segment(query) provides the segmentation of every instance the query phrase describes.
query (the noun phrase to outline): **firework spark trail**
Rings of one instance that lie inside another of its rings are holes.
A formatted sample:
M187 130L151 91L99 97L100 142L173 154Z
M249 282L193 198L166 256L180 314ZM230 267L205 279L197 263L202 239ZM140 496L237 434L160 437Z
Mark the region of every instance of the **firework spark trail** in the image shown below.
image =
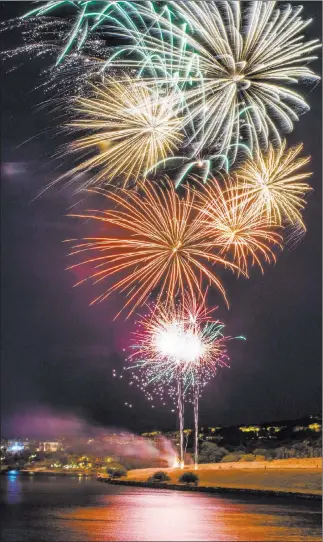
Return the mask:
M233 262L248 276L249 263L259 266L263 274L264 271L262 260L268 263L276 262L276 256L271 246L283 249L282 237L268 219L267 215L250 197L249 187L243 184L243 180L237 181L236 177L226 177L221 184L214 178L210 180L206 186L200 186L196 200L197 207L205 218L205 225L209 225L209 235L216 246L221 247L220 254L232 254Z
M233 147L241 148L251 159L252 157L250 150L246 145L240 143L235 145L231 145L223 153L217 154L212 154L200 151L199 152L193 151L190 155L173 156L166 159L155 164L145 173L146 177L152 171L156 172L157 169L161 167L168 168L169 170L181 168L178 174L174 179L175 188L178 188L186 177L190 178L195 169L197 173L205 185L210 177L212 177L212 169L214 168L214 164L217 163L216 169L220 170L223 169L227 174L232 164L228 158L229 151Z
M18 28L22 31L24 45L2 52L3 57L9 59L25 55L29 58L49 55L55 59L53 65L48 69L42 71L42 81L40 85L46 92L51 91L55 95L49 99L49 103L61 103L64 98L78 94L88 96L88 82L104 82L106 74L105 68L107 59L115 56L118 52L119 46L109 46L106 38L113 37L125 39L129 43L136 44L132 33L148 31L145 19L141 13L142 9L147 2L127 2L116 0L78 0L72 1L68 0L58 1L47 1L19 18L4 22L0 27L0 31L11 31ZM70 14L74 7L74 15ZM71 16L66 18L66 12Z
M194 458L195 470L197 470L198 466L198 432L199 426L198 428L199 412L199 387L198 383L196 383L194 389L194 443Z
M182 383L181 378L178 378L177 383L177 388L178 410L179 423L180 441L180 465L182 469L184 466L184 405L183 394Z
M274 225L283 225L285 220L290 224L298 224L305 231L305 226L301 213L306 204L305 196L312 188L304 181L312 175L311 173L298 171L310 162L310 157L298 157L304 145L300 144L291 148L286 148L286 140L276 149L270 144L267 152L259 152L254 160L248 160L237 172L238 181L246 192L250 202L261 213L265 212L270 222Z
M69 31L64 34L59 35L60 43L59 52L56 61L56 66L64 61L70 56L88 47L88 43L96 37L101 37L108 33L112 36L116 31L118 36L127 34L138 29L132 19L138 19L141 25L145 28L145 22L141 15L141 2L126 2L119 0L88 0L85 2L82 0L78 0L71 2L70 0L54 1L45 2L40 8L36 8L26 13L20 20L23 21L48 19L62 10L67 7L75 9L75 15Z
M102 225L118 227L118 237L113 237L108 233L100 237L85 238L82 242L74 244L71 255L89 254L88 258L69 267L69 269L85 265L94 267L94 271L90 270L88 277L78 283L88 280L97 283L118 274L123 276L109 287L91 303L104 300L114 291L126 292L127 298L124 309L131 305L130 314L139 306L143 304L158 285L159 289L158 299L165 299L171 307L177 294L183 298L186 289L193 296L203 297L203 283L211 284L218 288L226 301L225 291L215 269L220 265L238 271L237 265L217 254L214 247L207 237L208 231L200 215L194 208L194 192L185 191L185 198L180 198L171 181L167 180L163 183L141 183L136 191L121 190L117 192L91 191L104 194L109 205L117 203L118 208L99 211L91 210L71 216L98 221Z
M72 52L66 56L64 62L55 63L58 54L60 54L65 37L71 33L71 25L70 20L63 18L52 18L48 16L42 16L29 19L16 19L4 22L0 32L11 31L18 28L22 30L23 45L1 52L3 58L7 60L18 59L20 64L20 57L35 58L43 57L47 62L51 58L49 66L41 70L41 78L38 88L42 88L44 92L50 96L48 102L53 108L57 105L60 109L68 96L73 96L77 94L87 94L89 81L102 80L102 64L111 48L106 45L104 40L90 36L86 43L86 48ZM13 66L14 70L18 66Z
M190 74L194 67L195 62L189 58L188 63L185 58L186 40L172 33L172 22L173 14L166 5L162 12L165 16L165 21L171 26L166 31L173 48L170 57L176 57L176 63L180 65L180 59L185 59L185 63L182 68L187 74L184 84L179 84L178 75L166 65L164 56L149 47L145 37L150 36L155 32L163 39L163 30L158 20L155 3L149 1L127 2L115 0L81 1L62 1L46 2L42 7L34 9L24 15L19 21L47 20L45 15L53 15L67 7L75 9L75 16L68 31L59 33L57 42L62 44L55 64L58 65L73 55L77 55L95 41L94 37L105 38L113 36L127 38L130 44L125 46L115 46L113 54L109 54L101 68L104 73L110 66L131 68L138 66L138 61L130 60L125 61L121 55L129 56L134 53L141 58L138 74L140 78L143 71L148 70L155 77L162 75L173 88L183 89L190 79ZM48 18L53 24L57 24L59 19L52 20ZM106 53L110 53L108 47ZM184 24L182 30L186 29Z

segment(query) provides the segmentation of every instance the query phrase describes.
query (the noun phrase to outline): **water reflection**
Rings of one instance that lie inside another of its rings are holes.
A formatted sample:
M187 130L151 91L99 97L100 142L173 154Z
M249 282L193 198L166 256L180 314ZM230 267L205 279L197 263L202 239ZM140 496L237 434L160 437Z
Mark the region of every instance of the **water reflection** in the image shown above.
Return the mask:
M92 542L129 540L127 541L236 541L317 542L321 540L321 510L319 502L261 498L208 495L115 486L99 483L94 480L63 477L52 478L42 475L33 477L15 476L1 476L2 489L2 542L30 542L34 540L41 542Z
M149 490L128 492L126 494L102 497L99 507L78 508L63 517L70 522L69 528L77 531L82 540L93 541L115 541L119 540L140 541L196 541L200 540L225 541L296 541L321 540L319 530L314 528L310 510L307 518L299 515L301 511L293 502L294 508L288 505L260 504L256 502L248 504L219 497Z
M7 480L7 502L10 504L17 504L21 502L22 495L21 494L21 479L19 475L16 471L12 471L6 476Z

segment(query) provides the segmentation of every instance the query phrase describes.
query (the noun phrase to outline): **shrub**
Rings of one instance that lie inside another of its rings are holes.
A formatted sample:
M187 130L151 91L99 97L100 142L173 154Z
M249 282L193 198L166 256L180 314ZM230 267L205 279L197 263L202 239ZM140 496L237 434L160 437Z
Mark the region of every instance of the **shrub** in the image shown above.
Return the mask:
M292 450L284 446L280 446L282 447L277 448L275 454L277 459L288 459L293 456Z
M251 454L245 454L241 456L240 461L246 462L250 462L255 461L256 457L255 455Z
M265 455L255 455L255 461L266 461L266 459Z
M193 483L198 486L199 478L195 473L191 472L184 472L179 478L179 482L180 482L188 484Z
M170 481L171 479L168 474L163 471L156 471L152 476L148 478L148 482L163 482Z
M253 454L256 456L260 455L261 456L265 456L265 457L270 454L270 450L259 448L257 448L253 450Z
M256 456L264 456L266 461L268 460L272 460L275 456L275 449L272 448L268 449L264 449L258 448L253 451L253 454Z
M201 446L199 457L199 463L216 463L220 461L224 456L228 454L228 452L225 448L221 447L214 443L208 442L203 442Z
M107 468L106 471L108 475L112 478L118 478L127 476L127 472L125 468L121 467L117 468L113 468Z
M222 458L221 462L235 462L239 461L242 456L240 455L242 454L237 454L231 453L226 455Z

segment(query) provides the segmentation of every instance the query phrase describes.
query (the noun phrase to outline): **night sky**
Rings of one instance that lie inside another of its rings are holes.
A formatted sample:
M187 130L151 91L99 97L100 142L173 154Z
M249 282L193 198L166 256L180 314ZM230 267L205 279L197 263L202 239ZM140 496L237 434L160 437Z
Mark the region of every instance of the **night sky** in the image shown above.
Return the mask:
M1 395L3 431L10 434L10 416L47 407L60 415L75 415L91 423L122 427L137 431L158 428L172 429L176 427L176 416L167 407L151 409L145 397L128 386L126 379L112 378L113 368L119 373L124 364L124 349L134 324L134 320L112 322L112 318L123 301L116 296L103 303L89 307L88 303L93 297L93 290L90 284L74 289L75 276L64 269L68 263L66 246L61 241L86 233L72 219L65 216L69 206L76 202L72 190L55 187L33 201L40 188L57 177L59 163L52 160L58 146L64 142L64 135L54 136L55 117L37 106L44 100L43 90L34 90L42 81L39 70L44 67L44 61L23 59L2 65L1 169L2 357ZM221 297L215 289L209 296L209 305L219 305L217 316L227 324L227 333L231 335L245 335L248 340L230 342L231 368L221 370L205 390L200 407L200 424L229 425L300 417L321 409L321 225L322 135L321 84L315 88L303 86L300 90L311 105L311 111L302 117L288 140L290 144L304 141L304 155L312 154L311 169L314 173L310 181L314 189L308 200L305 216L308 232L298 247L280 253L276 266L266 266L264 277L257 268L252 272L250 280L233 277L228 271L223 277L231 307L227 310ZM321 2L305 2L305 18L314 17L307 34L308 39L321 37ZM10 18L28 10L28 2L2 4L2 18ZM5 48L17 45L17 33L3 36ZM311 65L317 73L321 73L321 60ZM6 73L16 63L22 63L17 70ZM125 401L135 404L132 410L124 406Z

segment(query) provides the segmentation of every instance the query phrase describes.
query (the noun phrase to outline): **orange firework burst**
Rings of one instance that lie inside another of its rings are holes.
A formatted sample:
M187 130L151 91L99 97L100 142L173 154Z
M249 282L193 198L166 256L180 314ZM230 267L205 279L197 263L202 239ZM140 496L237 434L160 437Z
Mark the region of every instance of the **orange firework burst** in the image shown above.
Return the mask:
M177 295L184 297L186 289L192 295L203 296L202 290L203 280L216 286L227 301L224 289L216 273L216 265L220 264L236 270L237 266L214 252L214 248L208 237L208 227L200 212L196 211L194 203L195 193L187 190L184 198L180 198L171 181L167 180L163 183L139 184L137 191L127 191L123 189L113 193L95 190L93 192L104 194L110 205L116 203L117 207L101 211L86 211L81 214L71 215L86 219L90 218L108 226L117 227L118 237L109 236L111 228L107 228L107 236L88 238L73 246L72 256L83 252L96 254L70 267L91 264L96 268L86 278L77 283L79 284L91 278L96 283L120 273L122 277L91 302L102 301L115 291L127 292L127 301L124 307L131 306L130 314L138 306L144 303L155 288L159 286L158 299L164 298L166 303L173 304Z
M276 149L270 144L266 153L259 152L254 160L249 160L236 172L243 188L248 192L250 198L258 207L260 212L264 210L272 224L281 225L285 220L290 224L300 224L305 231L305 226L302 219L301 212L306 203L304 195L312 189L304 180L311 176L311 173L298 172L302 167L308 164L310 157L298 157L303 147L303 143L286 150L286 141L285 140L280 147Z
M233 260L238 266L238 274L242 271L248 276L248 265L251 260L251 265L258 265L263 273L262 259L268 263L277 261L271 245L282 247L282 238L270 225L265 212L259 212L259 208L250 200L248 190L228 177L224 189L216 179L211 179L206 186L202 186L198 196L198 206L209 224L209 234L215 245L220 247L220 254L232 253Z

